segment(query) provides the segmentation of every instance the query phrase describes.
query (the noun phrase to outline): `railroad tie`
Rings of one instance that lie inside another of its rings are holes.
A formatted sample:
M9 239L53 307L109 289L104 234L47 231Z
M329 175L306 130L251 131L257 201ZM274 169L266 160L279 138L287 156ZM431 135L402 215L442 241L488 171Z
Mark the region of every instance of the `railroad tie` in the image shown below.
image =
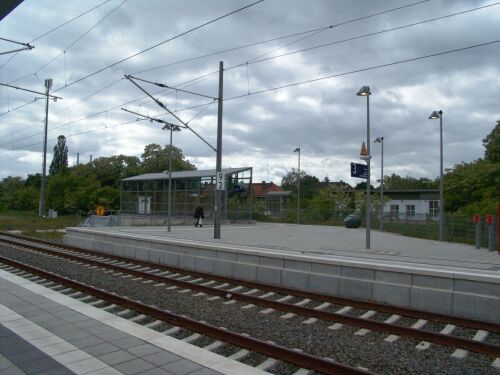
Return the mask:
M478 330L472 339L474 341L482 342L486 339L490 332L482 330ZM462 359L466 357L469 352L469 351L462 349L457 349L450 355L455 358Z
M272 292L269 292L259 297L264 299L274 295L276 293ZM257 306L254 304L248 304L246 305L241 307L241 309L249 309ZM243 294L253 294L257 292L258 290L259 289L254 289L250 291Z
M130 319L128 319L132 322L137 322L145 318L147 316L143 314L140 314L136 316Z
M309 369L301 368L299 369L292 374L293 375L308 375L312 372Z
M294 304L296 306L303 306L309 303L311 300L306 298ZM285 319L289 319L295 316L297 314L291 313L287 313L287 314L280 316L280 318Z
M214 351L218 349L224 345L225 344L221 341L218 340L202 348L209 351Z
M180 331L180 327L176 326L175 326L171 328L163 331L162 333L166 335L172 335Z
M314 310L323 310L328 307L331 306L331 303L325 302L318 306L314 307ZM312 324L317 322L319 320L316 318L310 318L308 319L303 321L302 323L307 324Z
M269 308L262 310L258 313L266 315L271 313L275 310L272 308ZM275 301L280 302L285 302L293 298L293 296L289 295L286 296L281 298ZM262 296L261 298L263 298Z
M352 307L350 306L344 306L344 307L340 309L335 312L336 314L343 315L352 310ZM334 324L326 328L333 330L337 330L340 329L343 325L344 324L338 323L334 323Z
M182 339L181 341L183 341L187 343L191 343L195 341L201 337L201 335L197 333L195 333L191 335Z
M375 315L377 312L373 310L370 310L359 317L362 319L368 319ZM354 333L354 335L361 336L363 336L370 332L371 330L363 328Z
M264 362L260 363L256 368L260 370L265 371L269 370L277 364L278 362L276 359L272 358L267 358Z
M391 324L395 323L401 319L401 316L399 315L391 315L391 316L383 322L390 324ZM399 339L399 336L391 334L384 339L384 341L389 342L393 342Z
M160 326L162 323L163 325L163 321L159 320L154 320L156 321L153 321L143 326L147 327L145 328L153 329Z
M456 327L455 325L447 324L440 332L440 333L445 335L449 335L454 331ZM421 350L425 350L429 349L431 344L429 342L423 341L416 346L416 349Z
M250 353L248 350L244 349L242 349L228 357L230 359L235 360L239 360L243 358L249 354Z

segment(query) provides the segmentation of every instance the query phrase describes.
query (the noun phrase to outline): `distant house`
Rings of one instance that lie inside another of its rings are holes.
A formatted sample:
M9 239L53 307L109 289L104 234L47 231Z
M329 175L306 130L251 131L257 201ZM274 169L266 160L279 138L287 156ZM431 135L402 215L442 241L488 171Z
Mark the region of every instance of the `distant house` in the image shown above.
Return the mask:
M252 183L252 190L256 201L260 201L263 202L265 211L266 214L274 216L281 216L286 214L290 197L292 192L290 191L285 191L279 186L271 182L266 183L264 180L260 183Z
M421 221L432 220L437 220L439 213L439 189L393 189L393 190L383 190L384 200L383 212L385 218L389 220ZM350 195L354 194L355 190L345 183L329 183L330 185L340 187L342 191ZM380 190L372 190L371 194L372 208L379 206L380 198Z
M439 189L414 189L412 190L384 190L384 196L390 198L390 200L384 204L384 216L389 218L402 220L421 221L428 219L436 221L439 214ZM372 192L372 200L377 198L375 197L378 192Z

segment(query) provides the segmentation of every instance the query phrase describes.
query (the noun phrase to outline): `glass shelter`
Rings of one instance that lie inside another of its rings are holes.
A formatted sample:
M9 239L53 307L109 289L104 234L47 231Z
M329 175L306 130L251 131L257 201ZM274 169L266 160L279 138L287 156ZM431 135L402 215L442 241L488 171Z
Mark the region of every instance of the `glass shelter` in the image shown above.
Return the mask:
M120 196L120 215L139 218L148 219L144 224L150 223L155 225L162 224L163 219L167 217L168 207L168 191L169 187L168 172L146 174L127 178L121 181ZM188 171L172 172L171 203L171 217L176 221L184 221L192 219L195 208L199 206L203 207L206 220L212 222L214 213L216 170L196 170ZM252 219L252 167L243 168L229 168L221 170L225 176L225 189L222 193L222 216L224 220Z

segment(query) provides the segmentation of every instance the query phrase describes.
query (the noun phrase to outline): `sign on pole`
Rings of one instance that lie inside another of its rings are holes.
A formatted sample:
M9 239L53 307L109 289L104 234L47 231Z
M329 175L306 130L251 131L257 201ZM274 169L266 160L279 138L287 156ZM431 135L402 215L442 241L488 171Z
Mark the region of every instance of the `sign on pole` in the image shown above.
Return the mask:
M225 174L222 172L217 172L216 185L216 190L220 190L221 191L225 190Z
M353 163L351 163L351 177L354 177L367 179L368 177L368 170L367 165L363 164Z

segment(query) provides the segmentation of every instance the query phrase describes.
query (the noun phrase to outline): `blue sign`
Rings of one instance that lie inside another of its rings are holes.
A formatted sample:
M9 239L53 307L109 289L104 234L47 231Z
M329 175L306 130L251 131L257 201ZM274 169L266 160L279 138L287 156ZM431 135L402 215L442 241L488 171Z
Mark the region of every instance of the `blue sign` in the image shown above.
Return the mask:
M243 182L238 182L240 183L235 183L234 188L234 192L245 192L245 186Z
M367 165L363 164L353 163L351 163L351 177L354 177L367 179L368 177L368 170Z

